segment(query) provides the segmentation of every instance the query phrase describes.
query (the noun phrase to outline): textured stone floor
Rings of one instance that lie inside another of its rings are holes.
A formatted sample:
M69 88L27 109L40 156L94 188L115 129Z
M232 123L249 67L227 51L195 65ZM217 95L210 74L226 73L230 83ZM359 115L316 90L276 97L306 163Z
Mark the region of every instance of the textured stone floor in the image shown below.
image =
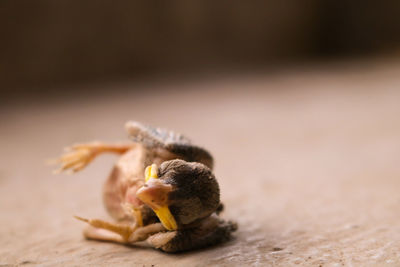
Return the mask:
M108 92L95 95L72 93L63 98L49 99L24 98L13 105L3 105L0 111L0 266L208 266L212 264L223 266L290 266L298 264L305 266L400 266L400 64L366 62L358 64L329 66L211 80L199 82L159 82L135 84L104 85L102 89L113 89ZM110 155L100 157L79 174L53 176L44 161L59 154L64 146L76 142L96 140L112 141L125 140L124 121L132 119L169 128L184 133L213 153L216 160L215 172L221 186L222 199L226 206L224 217L237 220L240 227L234 240L219 246L183 254L171 255L154 250L84 240L81 235L82 223L71 218L74 214L92 218L108 218L102 206L101 195L102 184L116 158Z

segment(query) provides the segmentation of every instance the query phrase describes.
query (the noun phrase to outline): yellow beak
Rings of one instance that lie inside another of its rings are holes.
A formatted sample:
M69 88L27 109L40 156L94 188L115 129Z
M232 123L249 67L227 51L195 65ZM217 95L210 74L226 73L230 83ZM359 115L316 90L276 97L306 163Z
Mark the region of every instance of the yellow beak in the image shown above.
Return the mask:
M153 164L145 169L145 177L146 185L142 187L136 192L136 196L143 202L153 209L157 216L160 220L164 227L169 230L177 230L177 224L175 219L171 213L168 207L168 193L172 190L172 186L165 184L158 179L157 170L157 164Z
M158 179L157 170L157 165L155 164L150 165L152 166L147 166L145 170L145 179L146 183L150 178L153 178Z
M164 227L168 230L177 230L177 224L175 220L168 207L169 206L163 206L157 209L154 209L154 211L160 220Z

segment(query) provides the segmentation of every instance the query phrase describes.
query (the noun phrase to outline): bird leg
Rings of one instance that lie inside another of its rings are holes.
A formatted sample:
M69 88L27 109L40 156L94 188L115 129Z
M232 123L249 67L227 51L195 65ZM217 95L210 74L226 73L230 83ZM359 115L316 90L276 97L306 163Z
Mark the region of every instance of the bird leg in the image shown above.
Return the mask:
M113 242L123 244L127 244L126 240L125 240L119 235L113 232L104 229L98 228L96 228L90 225L89 225L84 229L83 234L87 239L101 241Z
M133 243L146 240L148 238L152 235L161 232L166 231L166 228L160 223L152 223L154 224L145 225L147 226L137 228L132 234L129 238L129 243Z
M121 203L122 208L127 216L130 218L132 218L133 216L136 226L137 227L142 227L143 225L143 218L141 208L135 206L130 203L124 202L126 203Z
M145 240L150 236L156 233L166 230L161 223L156 223L148 225L141 227L136 226L132 227L128 225L118 224L108 222L97 219L86 219L81 217L75 216L76 219L83 221L89 224L89 227L84 230L84 236L89 239L108 241L127 244L128 243L133 243Z
M73 172L79 171L86 167L94 158L102 153L107 153L105 152L113 153L122 154L131 149L132 149L135 144L115 145L111 145L98 142L94 142L90 143L82 144L78 144L65 148L66 152L59 158L50 162L50 163L61 164L61 167L55 173L59 173L69 169Z
M88 230L84 231L84 235L88 238L106 240L101 238L95 238L102 234L100 233L106 233L103 231L98 231L99 229L103 229L108 231L107 238L111 233L115 233L119 235L122 239L120 240L125 243L126 243L133 232L135 231L136 227L132 227L128 225L112 223L97 219L88 219L76 216L73 216L77 219L85 222L89 224L92 228L88 228Z

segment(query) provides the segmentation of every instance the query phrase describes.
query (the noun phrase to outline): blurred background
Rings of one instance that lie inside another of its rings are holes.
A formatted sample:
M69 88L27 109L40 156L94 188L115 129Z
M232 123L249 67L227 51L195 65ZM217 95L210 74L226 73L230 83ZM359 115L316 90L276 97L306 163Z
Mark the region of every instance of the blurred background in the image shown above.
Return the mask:
M400 266L400 138L400 0L372 1L297 0L265 1L186 1L0 0L0 266L103 266L131 264L135 266L295 266ZM215 173L221 188L221 198L225 205L224 217L238 221L239 229L233 241L211 249L180 255L166 255L160 252L82 240L82 223L74 221L72 215L110 220L102 206L102 186L117 157L110 155L101 156L83 171L72 176L52 175L53 166L44 165L45 160L59 156L63 147L79 142L102 141L111 143L128 141L123 125L128 119L184 133L197 144L209 150L215 158Z
M400 42L400 2L395 0L379 1L318 1L314 0L298 1L186 1L174 0L167 3L162 1L57 1L45 0L31 1L23 0L17 1L5 0L0 3L0 90L8 94L31 91L37 93L58 85L86 83L151 79L157 77L192 77L200 74L235 73L263 68L281 69L288 65L317 61L336 60L346 57L360 57L386 53L398 55Z

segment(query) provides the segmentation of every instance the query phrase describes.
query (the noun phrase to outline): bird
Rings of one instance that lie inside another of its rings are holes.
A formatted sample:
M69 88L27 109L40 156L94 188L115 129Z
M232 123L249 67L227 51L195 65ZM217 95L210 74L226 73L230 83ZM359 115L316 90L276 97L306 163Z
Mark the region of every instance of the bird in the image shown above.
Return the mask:
M233 232L237 230L237 222L223 220L219 215L223 209L223 205L220 201L220 190L218 182L212 170L214 161L210 153L203 148L195 145L185 136L162 128L156 128L134 121L127 121L125 127L131 142L127 143L109 144L99 141L77 144L67 148L65 153L55 161L62 166L55 173L69 171L74 173L82 170L99 155L105 153L114 153L120 155L103 187L103 201L106 209L115 222L109 222L98 219L88 219L78 216L74 217L88 224L83 233L87 239L115 242L127 245L135 245L143 241L149 246L167 252L172 253L196 249L216 244L230 240Z

